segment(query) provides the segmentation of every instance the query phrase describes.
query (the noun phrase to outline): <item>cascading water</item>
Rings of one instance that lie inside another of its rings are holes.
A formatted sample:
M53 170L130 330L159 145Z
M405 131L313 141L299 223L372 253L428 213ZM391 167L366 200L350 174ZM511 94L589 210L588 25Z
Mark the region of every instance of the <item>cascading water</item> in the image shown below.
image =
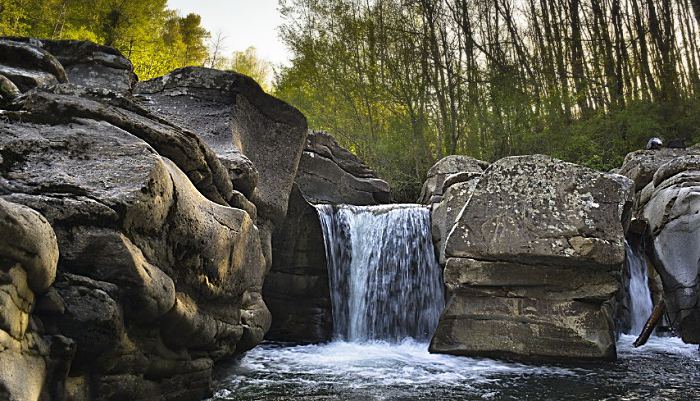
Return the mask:
M333 313L335 339L357 342L372 340L398 341L409 337L420 341L429 339L436 327L444 304L443 286L440 267L436 259L431 237L429 208L418 205L402 205L380 206L318 205L323 230L328 264Z
M626 241L626 261L630 276L628 292L630 299L630 315L631 327L630 334L640 334L648 318L651 314L653 308L652 299L648 283L647 263L644 255L641 250L632 248Z
M265 343L248 352L216 383L215 401L247 401L253 399L298 400L378 400L387 401L517 399L669 399L700 399L695 372L700 363L696 345L684 344L677 338L652 337L643 348L632 347L637 335L622 334L617 344L619 359L614 366L608 364L566 368L556 365L538 365L428 353L427 340L434 329L443 306L441 273L433 252L428 209L417 206L356 207L352 206L319 206L319 213L323 226L331 284L336 340L325 344L298 345ZM628 247L627 257L632 277L630 288L634 319L638 328L649 314L644 311L651 307L643 255ZM650 382L664 385L649 386Z

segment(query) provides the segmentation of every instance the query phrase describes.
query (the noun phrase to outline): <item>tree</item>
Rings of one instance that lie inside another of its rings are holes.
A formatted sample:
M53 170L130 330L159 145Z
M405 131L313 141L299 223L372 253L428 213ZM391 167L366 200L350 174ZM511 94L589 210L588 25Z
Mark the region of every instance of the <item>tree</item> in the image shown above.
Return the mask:
M230 69L245 75L249 76L258 82L265 91L270 91L271 87L270 83L272 71L271 63L259 57L256 48L251 46L244 51L238 51L234 52L231 60Z
M342 144L356 152L399 190L399 199L411 201L432 161L447 154L459 153L489 160L514 154L543 153L606 170L618 165L627 151L643 146L650 135L682 136L690 141L700 139L700 40L696 0L587 0L281 0L284 19L281 36L293 53L291 65L278 71L275 93L302 110L313 128L331 130Z
M131 59L140 78L146 79L165 74L175 68L190 65L202 65L208 55L205 42L209 35L201 25L201 19L196 13L180 18L176 12L167 9L167 0L0 0L0 34L6 35L30 36L53 39L72 39L87 40L115 47Z

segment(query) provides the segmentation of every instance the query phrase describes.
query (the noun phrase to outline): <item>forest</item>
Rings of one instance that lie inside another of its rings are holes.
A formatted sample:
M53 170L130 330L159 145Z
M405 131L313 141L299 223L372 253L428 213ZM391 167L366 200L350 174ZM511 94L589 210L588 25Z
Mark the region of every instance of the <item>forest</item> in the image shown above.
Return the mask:
M649 138L657 135L665 140L680 139L690 144L700 141L700 0L280 0L284 21L278 32L293 55L288 65L276 66L269 91L300 109L308 117L310 128L329 131L391 183L398 200L414 201L426 172L436 159L451 154L464 154L490 161L509 155L543 153L605 171L620 165L625 153L643 147ZM203 28L198 14L181 15L167 7L167 0L0 0L0 35L90 40L117 48L133 61L139 79L153 78L180 66L195 65L237 70L266 83L271 67L251 49L228 56L220 54L217 37Z

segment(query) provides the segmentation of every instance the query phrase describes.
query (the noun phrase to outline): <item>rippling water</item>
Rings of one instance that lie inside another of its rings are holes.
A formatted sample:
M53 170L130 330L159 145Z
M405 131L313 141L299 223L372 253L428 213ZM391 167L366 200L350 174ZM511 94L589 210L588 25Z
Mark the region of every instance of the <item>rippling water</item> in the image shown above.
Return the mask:
M335 342L321 345L287 346L279 344L264 344L219 370L214 400L485 400L700 400L700 356L696 346L683 344L678 338L652 338L644 348L634 349L631 344L636 337L624 335L618 342L618 362L586 366L544 365L523 364L480 358L470 358L431 354L427 353L427 344L408 341L399 344Z

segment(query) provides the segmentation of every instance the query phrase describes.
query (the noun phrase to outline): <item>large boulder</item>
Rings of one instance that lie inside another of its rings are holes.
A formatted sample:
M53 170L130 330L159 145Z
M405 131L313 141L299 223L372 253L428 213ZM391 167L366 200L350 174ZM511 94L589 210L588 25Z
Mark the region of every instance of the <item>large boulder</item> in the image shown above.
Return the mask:
M447 239L445 250L447 262L444 275L449 297L448 302L430 346L432 352L479 356L510 357L526 359L555 358L580 360L591 359L614 359L616 355L611 303L619 286L619 277L625 257L624 232L631 206L632 182L623 176L602 173L545 156L535 155L504 158L489 167L475 186Z
M0 122L0 273L5 277L0 288L0 360L13 369L0 371L0 398L13 400L64 399L121 400L125 399L198 400L209 394L213 362L256 346L270 327L270 313L260 295L267 268L263 243L270 238L256 226L256 207L236 188L237 176L198 125L171 116L132 98L125 87L108 87L120 72L101 68L131 69L113 50L88 43L16 40L0 50L7 51L16 69L26 62L57 78L48 83L20 88L10 79L3 80L3 118ZM283 219L306 129L304 118L294 109L262 93L252 81L223 74L236 89L212 86L210 95L234 96L231 141L245 144L257 158L241 156L248 169L265 179L279 175L275 187L252 183L248 194L270 224ZM274 152L287 155L274 172L266 171L274 163L251 164ZM84 80L78 86L56 77L64 66L70 81ZM253 143L258 136L261 146L278 146L255 153ZM69 66L97 63L80 79L82 69ZM204 116L193 110L190 120L204 121ZM28 62L24 54L37 56ZM7 87L13 95L5 98Z
M480 176L485 168L488 167L488 163L468 156L458 155L451 155L443 158L436 162L429 170L417 202L425 205L439 203L449 187L459 182L471 181L476 177Z
M697 244L700 239L700 156L695 148L687 150L673 150L672 156L662 158L665 152L653 158L666 161L654 165L652 177L638 196L639 200L637 219L644 222L647 228L644 234L651 245L655 261L654 265L661 276L664 292L664 298L670 322L681 335L684 341L691 343L700 343L700 305L699 301L700 281L700 249L696 246L688 246L688 244ZM635 161L639 164L648 158L636 153L627 156L628 164Z
M269 267L271 263L271 236L276 224L280 224L286 215L290 194L305 141L307 128L306 119L299 111L278 99L266 94L256 82L242 74L195 67L188 67L174 71L166 76L137 84L134 91L141 105L157 116L195 133L214 151L221 164L227 169L235 193L235 206L251 211L255 210L259 217L258 226L261 232L263 249ZM245 198L253 202L255 209L247 204Z
M387 203L391 202L390 186L384 181L378 178L375 173L353 154L345 148L341 147L331 135L322 131L313 131L308 134L305 148L300 162L296 182L304 196L311 203L339 203L358 205L369 205Z

